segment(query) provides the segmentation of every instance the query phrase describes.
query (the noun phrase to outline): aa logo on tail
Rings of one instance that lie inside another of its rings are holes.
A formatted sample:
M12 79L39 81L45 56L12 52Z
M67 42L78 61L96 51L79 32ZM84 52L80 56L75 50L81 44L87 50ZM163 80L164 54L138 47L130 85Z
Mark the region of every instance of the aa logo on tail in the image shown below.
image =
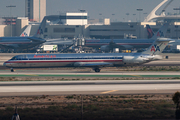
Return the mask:
M22 33L21 37L23 37L28 36L26 32Z
M164 33L161 31L160 30L157 34L157 37L164 37Z
M155 45L151 47L151 52L154 51L154 52L159 51L160 51L160 47L155 44L153 44Z
M43 34L43 31L40 27L37 32L37 35L39 35Z

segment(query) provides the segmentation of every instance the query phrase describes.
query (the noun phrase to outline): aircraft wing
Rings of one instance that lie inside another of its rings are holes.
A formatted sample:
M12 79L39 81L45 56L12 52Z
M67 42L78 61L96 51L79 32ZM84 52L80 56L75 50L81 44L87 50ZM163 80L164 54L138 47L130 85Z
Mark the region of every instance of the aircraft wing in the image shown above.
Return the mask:
M109 66L113 66L113 64L108 62L102 62L104 63L100 62L78 62L74 63L74 66L77 67L102 67Z
M15 48L20 47L16 44L2 44L4 45L0 45L0 47L7 48L7 47L11 48Z
M30 37L26 38L35 42L43 42L41 43L45 42L45 40L40 38Z

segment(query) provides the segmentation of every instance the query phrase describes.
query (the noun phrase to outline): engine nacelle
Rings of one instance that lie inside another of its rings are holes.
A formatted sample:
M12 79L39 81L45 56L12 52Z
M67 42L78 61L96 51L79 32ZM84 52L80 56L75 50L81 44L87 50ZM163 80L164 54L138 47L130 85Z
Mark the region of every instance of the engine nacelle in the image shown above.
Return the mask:
M123 63L126 64L141 64L147 62L149 59L142 56L124 56L123 59Z

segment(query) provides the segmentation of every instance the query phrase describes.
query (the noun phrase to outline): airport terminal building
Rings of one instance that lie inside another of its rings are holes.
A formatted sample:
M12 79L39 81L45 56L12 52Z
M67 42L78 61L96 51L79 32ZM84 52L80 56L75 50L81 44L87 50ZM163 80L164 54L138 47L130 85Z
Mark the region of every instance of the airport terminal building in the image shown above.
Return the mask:
M49 39L58 38L67 38L71 39L76 38L82 36L86 38L105 39L122 39L126 37L128 35L136 36L136 38L147 38L148 36L146 28L146 24L149 24L152 28L155 33L161 26L162 26L163 22L110 22L110 19L106 18L103 22L92 23L92 22L88 20L88 13L86 12L74 12L72 13L66 13L61 15L57 15L49 16L50 21L47 21L46 27L44 31L44 38L51 38ZM10 25L0 25L0 29L1 33L0 32L1 37L6 36L10 36L10 32L12 28L12 36L19 36L22 31L26 28L28 24L32 24L32 27L30 35L34 35L40 23L38 24L34 24L34 22L30 23L28 22L28 18L18 18L20 17L16 18L16 24ZM179 38L180 36L180 22L171 22L167 31L166 37L173 38Z
M77 38L81 36L86 37L84 38L101 39L122 39L126 38L127 35L136 36L132 38L148 38L148 34L146 29L146 25L149 24L155 33L163 24L163 22L110 22L110 19L104 19L104 23L100 23L88 24L88 19L87 22L83 22L81 21L86 21L83 19L78 19L80 20L74 19L74 23L73 21L72 23L73 19L71 19L71 23L67 22L69 21L67 19L65 23L59 22L55 23L51 22L47 23L46 27L44 31L44 38L48 38L52 39L57 38L66 38L70 39ZM178 22L172 22L169 26L168 30L167 31L166 37L173 38L179 38L180 36L180 23ZM32 35L37 31L35 31L38 27L38 25L33 25L32 28L31 35ZM79 24L82 23L84 24Z
M99 19L88 19L88 12L85 10L80 10L77 12L70 12L62 13L59 15L52 15L48 16L48 20L44 32L44 38L51 38L49 39L58 38L68 38L70 39L82 37L88 38L103 39L121 39L129 37L130 38L146 38L148 37L146 28L146 24L149 24L152 28L155 33L161 26L162 26L163 22L169 22L171 23L167 31L166 37L175 38L180 38L180 14L166 15L166 8L170 5L172 1L164 0L152 10L148 16L144 20L144 22L111 22L109 18ZM0 19L0 37L13 36L19 36L22 31L31 23L32 27L30 35L34 35L37 30L39 25L42 20L46 15L46 0L42 0L37 2L36 0L25 0L25 17L21 18L17 17L8 18L8 17ZM159 15L156 14L157 10L165 4L167 2L167 4ZM176 10L180 10L180 7L179 9Z

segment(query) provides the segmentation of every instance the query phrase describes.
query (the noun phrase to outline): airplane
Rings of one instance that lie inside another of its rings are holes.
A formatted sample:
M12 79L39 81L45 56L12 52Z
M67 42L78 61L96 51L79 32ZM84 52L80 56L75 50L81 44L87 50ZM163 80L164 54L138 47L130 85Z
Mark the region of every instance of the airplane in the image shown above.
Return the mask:
M29 33L31 28L30 27L29 25L26 30L19 36L21 37L0 37L0 48L9 49L22 50L26 49L30 49L45 42L44 38L43 40L42 37L43 31L45 27L46 23L46 19L43 19L43 20L40 25L35 35L31 37L28 36Z
M137 48L135 49L144 48L148 48L154 41L155 40L159 37L165 37L164 34L165 36L168 27L168 23L165 23L156 33L156 34L153 33L151 29L149 29L148 34L149 34L153 35L151 37L153 38L149 39L112 39L114 40L108 39L86 39L85 42L85 46L91 47L100 48L101 52L102 51L108 52L113 50L113 48L128 49ZM147 25L147 29L149 26L150 25Z
M40 67L38 68L51 67L88 67L92 68L95 72L100 72L100 68L105 67L109 67L109 66L113 67L133 65L138 65L146 63L151 61L158 60L162 59L163 58L159 55L164 49L171 39L167 38L157 38L153 43L146 51L139 53L89 53L65 54L66 53L60 54L31 54L17 55L15 56L11 59L5 62L4 62L3 66L5 66L11 68L11 72L14 72L13 68L35 68Z

